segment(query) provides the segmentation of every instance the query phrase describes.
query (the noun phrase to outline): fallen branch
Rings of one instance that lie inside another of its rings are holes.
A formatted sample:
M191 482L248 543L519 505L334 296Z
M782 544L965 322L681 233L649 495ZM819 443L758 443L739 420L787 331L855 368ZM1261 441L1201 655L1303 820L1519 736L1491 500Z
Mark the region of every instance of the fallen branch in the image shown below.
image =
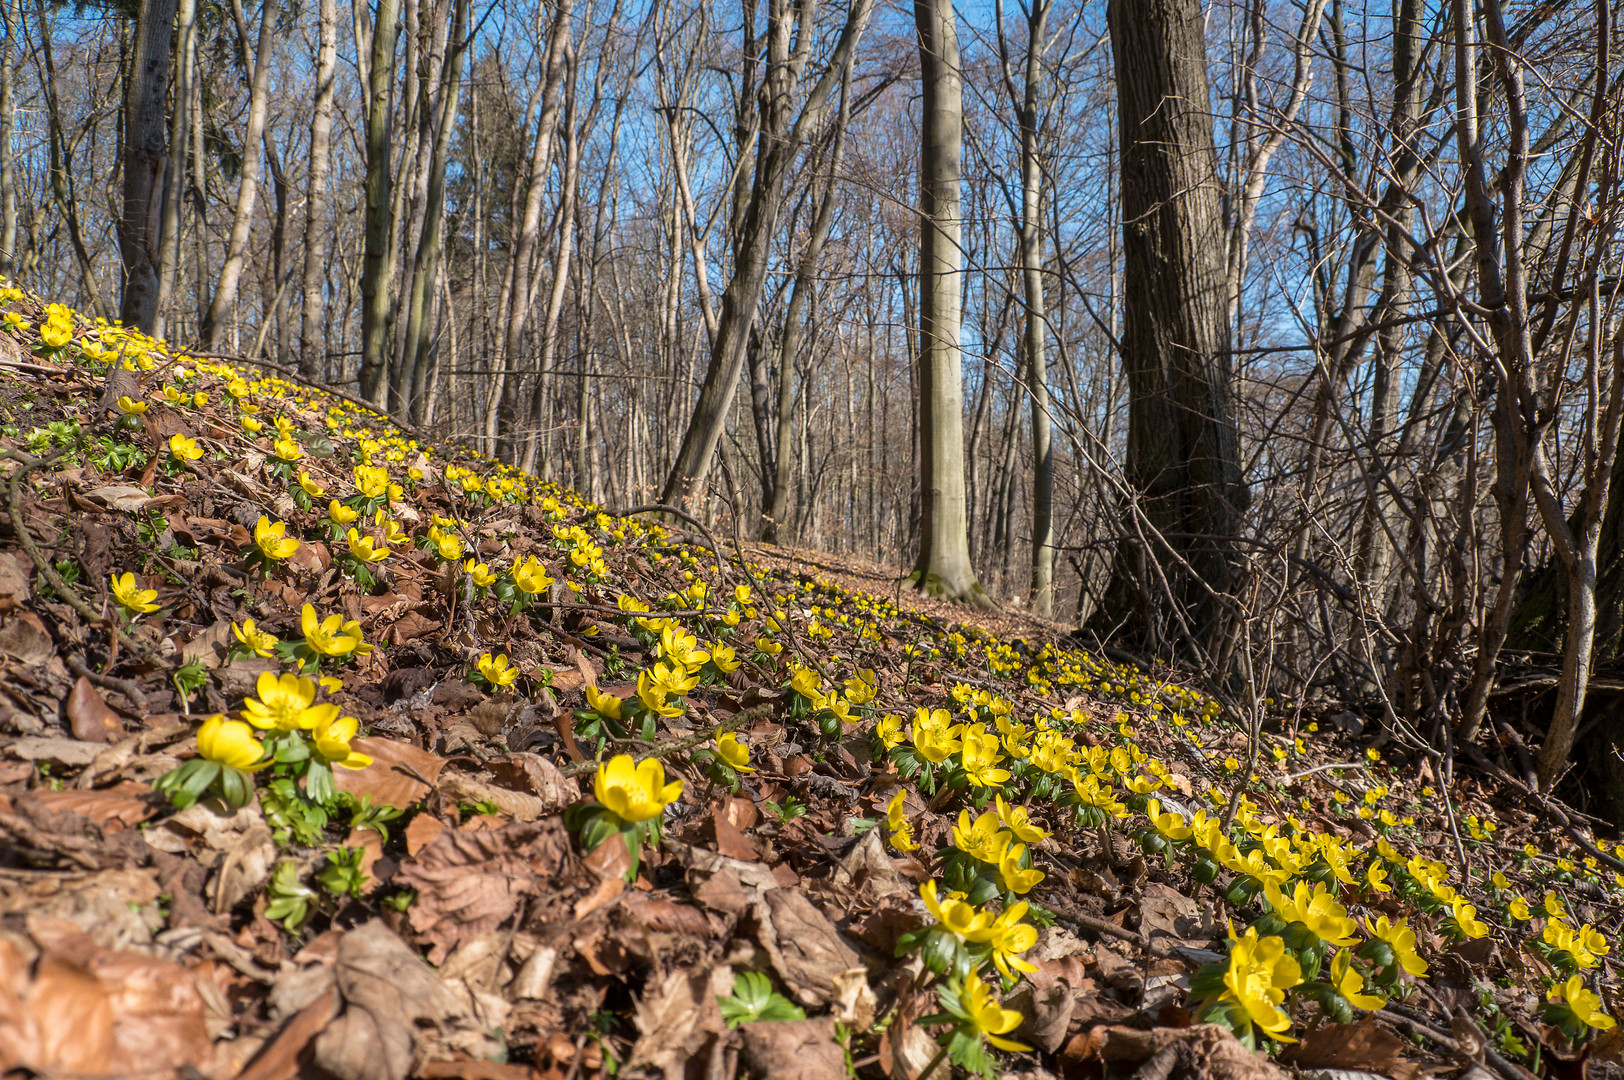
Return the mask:
M736 712L708 728L687 736L652 745L648 752L633 756L639 762L653 758L661 758L697 748L721 734L732 731L755 719L765 719L772 715L771 705L759 705ZM573 763L559 769L563 777L570 778L594 771L600 763L597 759Z

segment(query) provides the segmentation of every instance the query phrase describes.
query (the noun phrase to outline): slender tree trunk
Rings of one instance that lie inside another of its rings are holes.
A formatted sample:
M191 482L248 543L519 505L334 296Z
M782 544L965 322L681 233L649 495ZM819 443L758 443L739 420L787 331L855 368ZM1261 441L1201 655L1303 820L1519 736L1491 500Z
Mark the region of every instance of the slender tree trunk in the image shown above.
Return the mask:
M223 341L237 301L242 273L246 264L262 158L261 144L267 118L270 69L275 40L274 26L278 6L270 0L262 0L260 25L255 55L249 56L246 19L240 0L233 0L233 9L244 66L250 71L250 95L248 120L238 192L226 258L201 334L211 348L218 349Z
M918 274L920 359L919 363L921 518L919 548L911 583L930 595L991 607L991 601L978 582L970 559L964 464L961 331L962 252L961 181L963 126L962 79L955 16L951 0L914 0L914 10L921 67L922 97L922 134L920 164L921 240Z
M325 355L326 345L322 329L325 298L323 288L326 258L328 185L331 172L331 145L337 60L337 0L320 0L318 22L318 46L315 75L316 85L310 132L310 160L307 191L300 334L300 371L307 379L320 380L326 375Z
M424 388L429 340L426 332L428 311L433 283L438 273L441 254L445 197L445 177L452 135L458 115L462 74L468 41L469 0L455 0L452 29L442 87L441 115L429 163L419 254L415 262L409 300L408 319L403 350L406 367L402 380L407 405L414 420L421 420L424 403Z
M196 60L196 0L179 0L175 37L175 87L169 123L169 152L162 199L162 236L158 264L158 294L152 330L153 337L163 338L168 335L181 261L183 192L188 180L188 164L190 153L190 118Z
M0 15L4 20L4 41L0 43L0 275L9 278L16 273L19 262L15 249L17 241L17 184L13 150L15 98L15 68L21 51L17 47L22 28L20 0L4 0Z
M387 394L386 370L393 310L392 293L394 271L392 174L391 165L392 95L401 0L377 0L366 74L366 164L363 268L361 278L361 356L359 374L359 395L383 408Z
M760 119L754 178L740 228L733 275L723 295L717 331L701 391L663 490L661 502L681 504L698 497L719 443L743 367L751 330L767 271L788 170L810 130L822 122L831 92L849 64L866 25L873 0L854 0L829 64L808 94L799 117L791 119L791 98L805 57L794 38L794 13L788 0L770 0L767 31L767 59L759 101ZM799 12L803 23L810 22L810 3Z

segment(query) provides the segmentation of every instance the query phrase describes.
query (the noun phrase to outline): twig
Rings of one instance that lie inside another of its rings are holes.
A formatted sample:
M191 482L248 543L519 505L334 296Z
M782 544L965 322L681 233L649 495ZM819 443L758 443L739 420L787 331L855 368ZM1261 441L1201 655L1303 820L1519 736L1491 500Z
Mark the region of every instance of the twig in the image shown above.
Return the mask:
M76 656L69 656L66 660L66 667L74 674L87 678L91 683L120 692L138 709L147 710L148 701L144 693L133 681L96 672L90 669L83 659Z

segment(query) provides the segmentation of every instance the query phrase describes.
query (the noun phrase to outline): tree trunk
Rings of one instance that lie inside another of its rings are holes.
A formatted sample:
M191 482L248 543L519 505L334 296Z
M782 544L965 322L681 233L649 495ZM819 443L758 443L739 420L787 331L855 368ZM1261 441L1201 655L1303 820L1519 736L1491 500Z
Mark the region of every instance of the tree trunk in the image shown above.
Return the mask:
M929 595L991 607L991 601L978 582L970 559L964 465L961 330L962 223L960 198L963 127L962 80L954 10L950 0L915 0L914 10L921 64L922 100L922 133L920 166L921 240L918 276L920 343L920 428L921 521L918 553L911 584Z
M361 277L361 357L359 373L360 396L382 407L387 394L386 364L393 308L394 249L392 243L393 194L390 137L393 124L392 93L401 0L377 0L366 82L367 110L365 152L366 165L363 267Z
M19 263L15 250L17 238L17 188L14 156L12 146L14 135L15 79L16 57L21 53L16 48L21 32L21 12L18 0L4 0L0 15L4 20L4 41L0 45L0 274L8 278L15 274Z
M142 0L135 31L135 50L125 89L123 163L123 203L119 226L119 247L125 277L119 312L124 324L149 332L154 331L158 307L160 254L168 152L167 114L171 42L177 9L176 0Z
M662 492L662 502L681 505L700 494L738 384L767 268L788 170L811 128L820 124L836 81L843 77L867 22L873 0L854 0L829 64L807 96L800 115L791 122L790 101L804 57L802 49L792 47L795 14L788 0L772 0L768 15L766 68L758 101L760 121L753 183L738 233L739 238L732 277L723 296L717 332L699 397ZM801 10L802 23L810 23L809 10Z
M170 317L179 280L181 256L182 209L185 202L183 192L187 182L190 151L190 117L196 61L197 0L180 0L177 11L175 41L176 59L175 89L169 124L169 149L162 204L162 239L159 254L157 302L152 331L153 336L164 339L170 332Z
M328 186L331 169L331 144L337 59L337 0L320 0L318 23L319 42L316 63L316 87L311 124L310 160L307 189L300 336L300 372L308 379L320 381L326 377L325 353L326 349L322 326L324 304L323 279L325 274Z
M233 9L243 64L250 74L249 112L240 180L226 260L202 329L202 335L212 350L220 347L237 301L241 276L246 263L262 157L261 145L267 117L270 68L275 41L274 25L278 8L271 0L262 0L261 18L255 55L249 56L246 21L240 0L234 0Z
M1160 626L1175 622L1198 643L1218 628L1219 595L1233 586L1236 537L1249 495L1241 474L1235 423L1225 288L1225 250L1205 57L1204 22L1199 0L1111 0L1106 11L1113 46L1120 129L1125 264L1123 353L1130 395L1126 479L1136 498L1124 531L1150 537L1136 557L1164 564L1169 590L1126 580L1135 558L1119 551L1112 590L1118 600L1108 619L1125 619L1142 640L1157 641ZM1154 606L1148 613L1121 602L1131 595Z

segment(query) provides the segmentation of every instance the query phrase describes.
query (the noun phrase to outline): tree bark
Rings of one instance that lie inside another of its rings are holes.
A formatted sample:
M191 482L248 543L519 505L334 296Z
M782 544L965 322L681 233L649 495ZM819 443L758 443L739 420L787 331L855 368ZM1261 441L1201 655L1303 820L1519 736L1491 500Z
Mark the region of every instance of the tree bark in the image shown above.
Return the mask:
M4 20L4 42L0 44L0 275L11 277L19 264L15 250L17 238L17 188L14 156L12 146L14 135L15 79L18 51L16 47L21 31L21 9L19 0L4 0L0 15Z
M361 277L361 359L359 373L360 396L383 407L388 391L386 372L393 308L394 247L392 243L393 195L390 134L393 124L392 91L401 0L377 0L366 80L366 163L363 267Z
M261 145L267 117L270 68L275 41L274 26L278 7L270 0L262 0L260 24L255 55L249 56L246 20L240 0L233 0L233 9L243 63L250 75L249 112L238 192L225 262L202 328L202 335L211 349L220 349L237 300L242 273L246 263L253 216L257 195L262 155Z
M922 109L920 172L921 240L918 274L920 359L919 363L921 511L919 548L911 583L923 593L985 607L994 606L977 579L970 559L964 464L961 331L962 250L961 185L963 124L962 75L952 0L915 0L914 11L921 65Z
M337 0L320 0L318 22L318 45L315 76L316 84L310 133L310 164L308 173L302 290L299 361L300 371L308 380L323 381L327 373L325 359L326 347L322 327L325 300L323 285L325 275L328 187L331 170L331 145L337 60Z
M849 64L867 23L873 0L854 0L826 70L810 90L799 116L791 120L791 96L810 47L812 3L800 8L802 32L796 35L790 0L770 0L767 34L767 62L758 103L760 118L754 178L740 228L733 275L723 295L717 332L700 394L663 490L661 501L678 506L698 496L715 454L740 377L751 330L766 274L788 169L810 130L822 122L832 90Z
M119 222L119 249L125 277L119 315L125 325L153 332L158 308L160 254L168 152L167 107L170 76L170 55L177 5L175 0L142 0L135 31L135 50L125 88L122 211Z
M1241 513L1249 494L1241 473L1234 409L1226 298L1225 245L1211 121L1202 11L1199 0L1111 0L1106 11L1113 46L1120 129L1125 262L1123 356L1130 395L1126 479L1135 497L1124 532L1149 535L1149 547L1137 556L1162 563L1169 589L1128 581L1134 559L1120 552L1114 570L1119 609L1106 617L1126 620L1141 639L1157 641L1165 624L1176 622L1199 643L1219 627L1219 596L1231 589ZM1152 612L1134 609L1129 595L1154 605Z

